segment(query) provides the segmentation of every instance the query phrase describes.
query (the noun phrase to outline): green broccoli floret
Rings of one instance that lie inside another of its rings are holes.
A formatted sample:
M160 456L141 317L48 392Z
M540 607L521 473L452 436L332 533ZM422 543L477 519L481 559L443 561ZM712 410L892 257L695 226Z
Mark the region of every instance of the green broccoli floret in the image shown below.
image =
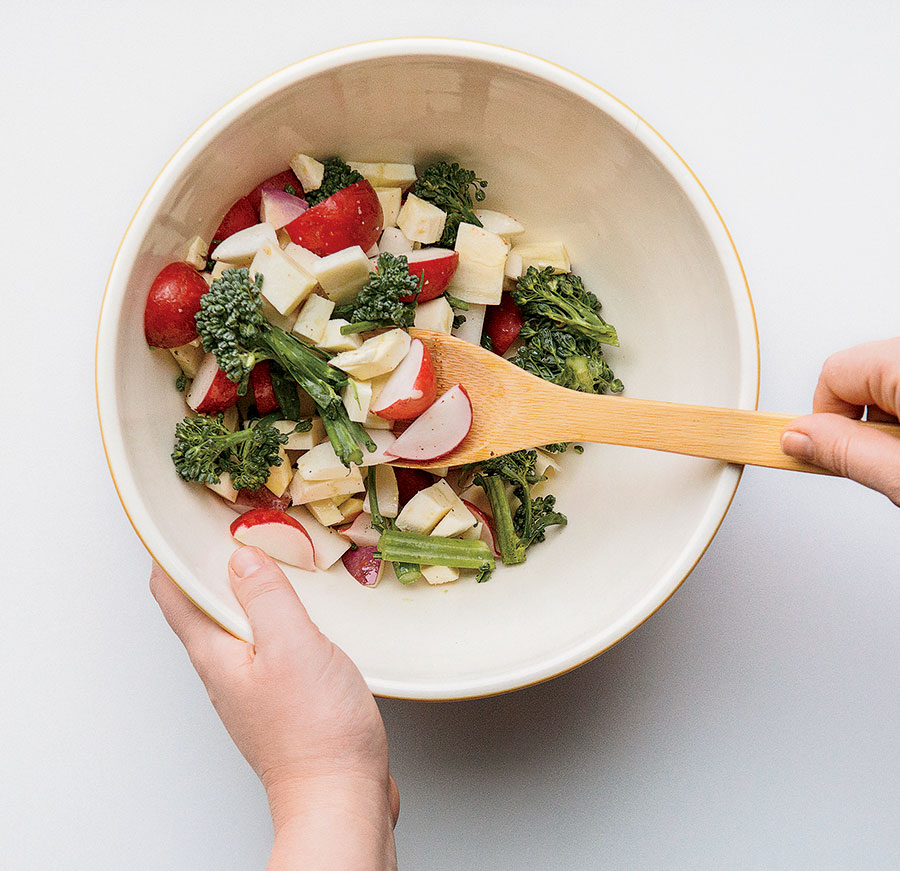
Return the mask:
M273 426L269 417L254 422L247 428L233 432L225 427L223 414L214 416L200 415L185 418L176 427L176 439L172 457L177 472L184 480L216 485L225 471L230 474L235 489L258 490L269 478L270 467L280 465L282 461L278 448L288 441L288 437Z
M333 317L346 319L349 323L341 328L341 334L356 333L393 325L405 328L413 326L415 317L416 301L421 288L421 278L410 274L406 255L397 256L386 252L379 255L376 269L353 302L337 307Z
M513 301L518 305L524 318L537 317L558 328L594 341L612 345L619 345L615 328L606 322L599 314L601 306L596 296L585 289L581 278L573 273L555 273L551 267L540 269L532 266L518 280L512 294Z
M195 317L198 334L205 350L215 354L219 366L238 387L239 395L246 393L250 372L259 361L268 359L276 361L281 369L306 391L316 404L336 454L346 466L362 462L361 443L371 451L376 447L361 425L350 421L338 391L347 383L347 375L329 365L325 356L267 321L262 312L260 290L264 279L260 273L251 281L247 268L226 270L201 298L200 308Z
M331 157L323 161L324 171L322 184L316 190L304 192L304 197L311 208L340 190L356 182L363 180L363 176L338 157Z
M456 163L449 164L443 161L429 165L415 184L413 191L419 198L429 201L447 213L447 217L441 238L437 245L453 249L456 241L458 227L461 222L482 226L474 211L474 203L483 201L485 197L484 189L487 185L486 181L478 177L474 171L463 169Z
M528 504L520 503L513 516L513 523L522 542L526 548L537 542L544 541L546 527L554 525L567 525L567 517L555 510L555 498L552 494L532 499Z

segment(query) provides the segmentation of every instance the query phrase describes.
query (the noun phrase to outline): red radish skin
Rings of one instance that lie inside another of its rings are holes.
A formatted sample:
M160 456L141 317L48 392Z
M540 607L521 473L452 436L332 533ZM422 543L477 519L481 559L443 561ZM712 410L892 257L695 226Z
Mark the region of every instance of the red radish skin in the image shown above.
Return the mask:
M371 515L361 512L348 527L342 528L341 533L358 547L372 546L376 546L381 535L374 527L371 522Z
M242 230L259 223L258 213L247 197L243 197L236 201L225 215L213 236L209 249L210 257L220 242Z
M264 360L254 366L250 374L249 383L257 410L260 415L266 415L275 411L280 407L276 398L272 381L269 360Z
M377 546L364 546L345 552L342 557L342 563L351 576L363 586L375 587L380 579L383 569L383 562L375 556Z
M188 406L199 414L215 414L225 410L235 404L238 398L237 385L228 378L224 371L219 368L214 354L206 354L199 368L197 376L193 381L186 399Z
M150 347L175 348L189 343L198 337L194 318L200 307L200 299L209 290L206 281L191 265L183 262L173 262L164 267L152 282L145 305L144 320L145 337Z
M481 538L492 550L495 557L500 558L500 553L496 545L493 529L493 521L486 513L470 502L466 500L461 500L472 514L482 523L482 529Z
M433 359L428 349L420 339L413 339L405 357L390 375L372 408L373 413L387 420L409 420L417 417L425 411L434 403L437 393L437 381Z
M404 507L416 493L434 484L438 477L425 470L412 468L395 467L395 474L398 486L399 504L400 508Z
M401 297L401 301L408 302L414 299L420 304L437 298L446 290L458 266L459 260L459 252L441 248L424 248L407 254L408 270L411 275L422 279L421 289L418 297L409 296Z
M377 196L369 181L363 180L345 187L308 210L284 227L293 242L320 256L324 256L357 245L367 252L377 241L382 231L383 213Z
M509 293L504 293L500 304L496 306L488 306L485 319L484 331L491 340L493 351L502 357L517 338L524 322L519 308Z
M460 383L449 389L407 428L385 452L395 458L424 462L438 459L454 450L465 438L471 429L473 413L470 399L465 389Z
M288 169L273 175L256 186L246 197L248 201L258 216L260 211L262 194L263 189L284 191L287 186L293 187L296 196L303 197L303 187L292 170Z
M312 541L303 526L294 518L280 510L265 508L257 508L244 513L233 521L230 526L231 535L243 544L256 546L275 559L308 571L315 570L315 551Z
M238 491L237 499L233 502L223 498L226 505L239 514L243 514L252 509L264 508L284 511L292 504L289 491L279 498L266 487L262 486L257 490L242 489Z

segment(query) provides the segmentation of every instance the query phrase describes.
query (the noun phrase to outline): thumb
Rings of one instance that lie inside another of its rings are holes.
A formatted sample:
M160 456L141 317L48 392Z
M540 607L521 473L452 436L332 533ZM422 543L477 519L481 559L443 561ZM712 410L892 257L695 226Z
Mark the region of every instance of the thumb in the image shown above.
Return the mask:
M810 462L883 493L896 504L900 505L900 439L857 420L833 413L817 413L793 420L782 434L781 449L790 456Z
M311 631L317 631L311 621L305 608L283 572L274 560L257 547L247 546L236 549L229 561L229 575L236 598L247 614L253 633L255 647L259 648L276 643L283 643L286 638L301 639L305 629Z

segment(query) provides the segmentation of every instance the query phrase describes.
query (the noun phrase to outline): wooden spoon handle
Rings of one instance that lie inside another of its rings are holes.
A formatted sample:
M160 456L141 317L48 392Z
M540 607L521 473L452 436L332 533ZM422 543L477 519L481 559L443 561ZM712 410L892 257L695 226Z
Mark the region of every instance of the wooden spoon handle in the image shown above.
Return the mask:
M545 441L588 441L646 448L743 464L823 474L829 474L820 467L786 456L779 447L783 428L797 416L756 411L688 405L630 398L579 394L568 399L566 411L552 428L567 433ZM900 425L866 422L864 423L900 438Z

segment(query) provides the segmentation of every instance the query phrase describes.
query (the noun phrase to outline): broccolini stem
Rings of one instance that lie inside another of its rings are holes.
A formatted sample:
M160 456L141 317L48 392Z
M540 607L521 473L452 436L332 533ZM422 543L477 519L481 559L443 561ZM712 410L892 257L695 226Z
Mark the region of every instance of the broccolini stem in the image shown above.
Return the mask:
M410 532L386 529L379 539L377 556L394 562L405 561L462 568L475 568L484 573L492 570L495 566L494 558L488 545L482 540L453 539Z
M507 565L522 563L526 558L525 549L515 531L511 510L502 479L495 475L482 475L480 484L485 491L490 502L498 548L500 552L502 561Z
M393 528L393 522L381 515L378 503L377 490L375 480L375 467L370 465L365 482L366 490L369 500L373 526L380 532ZM413 583L421 577L421 570L417 564L405 562L394 562L395 573L400 583L407 585Z
M352 323L341 327L340 332L342 335L346 335L380 329L384 324L374 321L362 321L360 322Z

